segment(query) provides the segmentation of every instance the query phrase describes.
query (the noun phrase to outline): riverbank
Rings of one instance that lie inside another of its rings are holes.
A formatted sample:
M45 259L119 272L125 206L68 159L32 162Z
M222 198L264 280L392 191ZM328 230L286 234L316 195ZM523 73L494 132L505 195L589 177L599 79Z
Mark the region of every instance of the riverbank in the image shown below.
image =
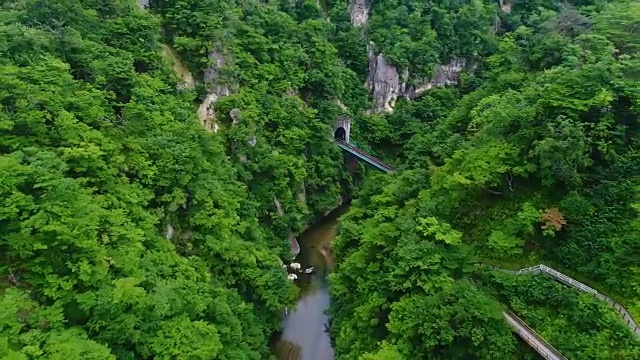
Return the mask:
M331 242L335 239L339 224L338 218L349 210L349 205L344 205L337 208L326 216L323 220L312 226L299 237L300 252L294 261L300 263L303 269L313 266L316 270L313 274L298 274L299 278L295 283L301 288L300 297L295 308L290 311L283 321L283 331L273 346L273 350L278 360L334 360L334 354L329 335L326 331L329 323L329 319L325 312L329 308L330 302L327 276L334 264L334 258L330 248Z

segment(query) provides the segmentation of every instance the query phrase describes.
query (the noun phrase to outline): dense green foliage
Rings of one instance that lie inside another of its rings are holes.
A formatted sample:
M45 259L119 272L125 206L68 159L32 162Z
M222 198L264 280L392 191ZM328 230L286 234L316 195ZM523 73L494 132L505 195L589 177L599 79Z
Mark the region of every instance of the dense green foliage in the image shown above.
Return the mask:
M328 39L329 25L312 17L283 12L259 2L165 1L157 13L140 10L133 1L55 0L2 1L0 20L0 194L0 358L23 359L213 359L267 359L269 337L279 326L279 314L295 300L295 290L280 267L278 256L288 256L288 232L302 229L307 222L335 206L343 182L349 183L339 150L330 144L332 122L343 110L333 102L341 98L353 107L367 99L354 74L342 66ZM217 38L230 58L220 79L232 83L235 94L218 103L219 121L229 130L217 135L203 131L194 114L202 86L193 91L176 89L177 79L160 53L164 35L175 47L198 77L207 66L207 56ZM228 113L233 108L239 108L242 122L231 129ZM274 197L281 201L286 215L277 217ZM297 200L301 185L307 189L307 203ZM245 144L253 135L258 139L255 148ZM308 105L295 95L296 91L308 98ZM248 156L249 162L238 161L239 153Z
M494 4L490 2L476 1L463 2L457 1L428 1L386 0L374 2L369 26L368 37L391 63L408 70L412 77L419 79L431 76L434 65L448 62L453 59L461 57L470 60L480 59L488 51L491 40L490 27L494 25L496 12Z
M540 334L569 359L640 359L640 344L620 320L618 313L605 303L590 295L567 289L566 286L544 276L515 276L499 272L485 272L476 276L482 283L490 288L501 302L507 305Z
M335 243L338 266L332 277L332 332L338 358L372 360L533 358L504 322L503 306L512 308L570 358L619 359L637 357L640 347L613 312L602 304L544 279L475 273L474 262L490 260L504 263L553 262L587 279L640 315L640 153L638 145L640 128L640 4L630 1L574 0L503 1L509 12L500 9L496 0L372 0L369 22L361 28L351 27L348 0L152 0L149 12L130 0L19 0L0 3L0 359L268 359L270 336L278 330L281 311L293 304L296 294L278 260L290 256L287 239L327 212L355 188L339 149L330 142L334 121L340 116L353 116L353 138L360 146L400 166L395 176L373 175L366 179ZM370 114L368 92L362 85L367 77L367 45L397 67L403 81L414 87L432 76L435 65L463 59L467 65L458 86L432 89L413 100L400 99L391 115ZM182 88L161 50L169 44L197 81L195 88ZM198 104L213 95L217 133L204 130L195 115Z
M377 185L363 189L360 198L343 221L339 237L333 247L339 257L338 269L331 277L333 329L336 340L336 350L347 360L376 349L377 341L388 340L404 357L462 359L473 357L488 359L512 358L515 353L516 342L504 324L499 304L472 286L466 278L471 268L469 247L462 243L462 233L432 216L426 216L421 203L415 198L421 178L427 175L423 170L406 171L396 180L378 179L380 183L386 183L381 194Z
M461 55L475 65L474 74L463 75L459 87L430 90L415 101L398 103L393 114L378 119L397 131L377 137L377 144L396 144L396 156L403 165L399 174L369 181L343 222L335 247L339 266L331 278L333 329L339 359L375 358L380 351L404 359L516 358L515 340L500 317L501 303L521 312L570 358L618 359L637 357L637 343L623 328L622 322L602 304L579 297L566 287L554 286L555 292L568 291L561 299L535 297L546 288L535 287L526 292L515 285L497 294L468 285L474 261L560 264L621 301L638 317L640 313L640 256L638 197L640 193L640 102L638 36L632 36L640 19L640 5L636 2L582 2L561 6L552 1L514 2L510 14L501 13L497 26L475 37L472 53L485 56L479 59L456 47L479 29L462 24L471 6L481 21L494 5L478 1L463 5L458 2L374 1L371 25L365 30L396 65L425 73L416 66ZM429 59L417 60L423 41L437 42L446 32L442 23L426 26L423 11L453 23L455 44ZM549 308L572 320L557 321ZM430 34L413 37L416 27Z
M342 192L342 185L349 180L339 149L327 141L332 135L331 127L339 116L349 114L337 103L340 101L354 111L366 106L367 100L366 93L355 73L343 66L336 49L329 41L333 25L322 18L322 14L316 6L294 6L284 4L281 9L258 2L230 1L215 0L197 1L174 0L158 2L158 11L162 16L170 41L196 73L203 73L212 63L210 54L219 54L226 63L219 76L210 82L235 89L233 94L218 101L216 107L220 124L230 130L225 132L232 156L248 156L248 163L237 165L239 176L248 185L262 212L274 212L272 197L279 199L287 215L276 228L300 230L311 220L333 208ZM235 109L240 110L240 123L231 128L232 120L228 113ZM299 203L296 190L305 187L307 204ZM255 136L257 144L253 147L246 142Z

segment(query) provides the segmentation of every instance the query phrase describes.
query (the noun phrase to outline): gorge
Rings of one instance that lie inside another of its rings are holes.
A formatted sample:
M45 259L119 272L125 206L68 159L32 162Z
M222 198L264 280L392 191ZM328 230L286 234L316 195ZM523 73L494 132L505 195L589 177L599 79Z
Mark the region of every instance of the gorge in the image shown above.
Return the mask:
M635 320L640 318L640 150L640 41L640 4L631 0L520 1L486 0L148 0L11 0L0 5L0 359L283 359L397 360L420 359L639 359L640 349ZM294 257L301 269L288 267Z

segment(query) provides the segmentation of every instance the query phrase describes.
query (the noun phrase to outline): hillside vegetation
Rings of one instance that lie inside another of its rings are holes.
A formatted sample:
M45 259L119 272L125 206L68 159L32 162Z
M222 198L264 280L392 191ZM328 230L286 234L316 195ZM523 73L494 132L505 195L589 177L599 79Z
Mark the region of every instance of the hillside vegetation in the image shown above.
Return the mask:
M379 144L395 144L395 155L403 165L397 176L380 176L367 182L348 215L344 217L335 249L339 266L331 277L333 334L339 359L505 359L518 357L517 344L501 314L503 307L512 308L570 359L635 359L640 357L640 344L610 307L567 287L538 278L484 277L482 288L475 263L484 261L507 266L544 263L557 264L621 301L637 316L640 312L639 274L640 256L639 186L640 164L639 138L640 60L636 27L640 21L640 5L636 2L514 2L508 15L489 2L473 1L466 5L444 1L375 1L368 33L397 66L434 66L434 60L446 61L453 56L467 58L474 66L457 87L432 89L414 101L398 103L393 114L383 118L390 128L403 130L378 140ZM476 29L488 10L500 16L489 32ZM415 58L426 40L436 52L432 58ZM476 16L473 27L465 26L465 16L470 12ZM427 38L407 29L415 26L431 36ZM444 24L453 24L453 46Z
M55 0L22 0L2 3L0 10L0 194L0 359L264 359L269 357L268 339L279 327L280 313L294 302L296 290L280 267L279 257L289 259L288 232L299 231L335 205L350 177L342 165L341 151L330 144L334 117L343 110L334 102L341 98L348 104L368 99L351 71L341 65L335 49L328 41L329 25L310 14L287 13L257 1L165 1L152 4L152 11L143 11L133 1ZM200 79L208 65L207 54L219 40L230 65L222 76L234 93L216 106L222 132L206 132L196 118L196 109L207 90ZM194 90L182 89L174 72L176 58L165 46L173 45L183 63L199 82ZM238 108L241 123L232 128L229 112ZM278 216L275 199L284 207L284 216ZM306 190L306 204L297 194ZM247 141L256 138L253 148Z
M508 267L547 263L559 267L619 301L640 319L640 153L638 145L640 126L640 3L632 1L371 0L367 23L354 28L349 17L356 0L151 0L149 10L130 0L14 0L0 4L0 359L224 359L272 359L268 341L280 328L281 313L294 305L297 291L280 265L291 258L288 237L305 229L349 197L356 197L333 246L338 264L331 277L331 331L338 360L453 359L531 359L536 355L514 336L501 314L506 306L517 313L570 359L640 359L640 344L606 304L543 278L515 277L478 268L478 261ZM394 111L383 115L371 110L377 101L366 87L370 56L382 54L410 93L394 102ZM352 139L358 146L397 167L391 177L360 166L354 175L346 169L342 152L332 141L334 123L341 115L353 118ZM430 86L438 65L465 64L454 86Z

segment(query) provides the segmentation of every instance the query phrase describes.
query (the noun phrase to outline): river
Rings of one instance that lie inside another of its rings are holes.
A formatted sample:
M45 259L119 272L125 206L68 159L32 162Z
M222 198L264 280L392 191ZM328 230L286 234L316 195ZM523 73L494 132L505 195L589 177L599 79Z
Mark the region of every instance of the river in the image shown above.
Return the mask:
M336 236L339 216L343 214L348 210L348 206L342 206L331 213L320 222L309 229L298 238L301 248L295 261L301 263L303 269L313 266L316 270L315 274L308 275L301 273L296 283L301 289L301 294L295 309L291 310L284 320L283 331L276 343L274 350L278 360L334 360L334 354L331 344L329 334L325 332L325 324L329 325L328 317L325 313L330 303L327 275L333 267L333 257L329 249L330 244Z

